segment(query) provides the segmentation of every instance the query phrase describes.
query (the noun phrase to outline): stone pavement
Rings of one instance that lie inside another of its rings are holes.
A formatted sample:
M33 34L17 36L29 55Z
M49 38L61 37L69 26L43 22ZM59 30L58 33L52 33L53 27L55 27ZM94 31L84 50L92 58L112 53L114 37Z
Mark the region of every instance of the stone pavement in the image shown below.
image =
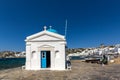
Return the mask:
M120 80L120 68L119 70L120 64L114 64L103 66L99 65L101 64L96 64L86 63L79 61L72 61L72 70L60 71L49 71L51 70L44 71L46 70L38 71L29 71L23 70L20 68L16 68L5 70L0 71L0 80Z

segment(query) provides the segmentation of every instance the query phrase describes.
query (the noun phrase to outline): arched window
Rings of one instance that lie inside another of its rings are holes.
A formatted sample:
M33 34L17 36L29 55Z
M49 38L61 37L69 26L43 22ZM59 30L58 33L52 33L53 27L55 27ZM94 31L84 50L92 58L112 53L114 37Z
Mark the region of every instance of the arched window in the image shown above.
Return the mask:
M36 59L37 55L36 57L36 51L32 51L32 57L31 55L32 59Z
M58 50L55 51L56 58L59 58L60 56L60 54Z

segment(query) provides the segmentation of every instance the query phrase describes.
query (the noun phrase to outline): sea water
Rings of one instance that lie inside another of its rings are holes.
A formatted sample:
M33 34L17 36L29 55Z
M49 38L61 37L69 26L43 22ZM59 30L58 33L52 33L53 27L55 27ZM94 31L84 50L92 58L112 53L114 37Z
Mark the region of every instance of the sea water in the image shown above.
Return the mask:
M86 58L83 56L71 56L70 59L73 60L84 60Z
M25 58L0 58L0 70L13 68L20 67L24 65L25 65Z

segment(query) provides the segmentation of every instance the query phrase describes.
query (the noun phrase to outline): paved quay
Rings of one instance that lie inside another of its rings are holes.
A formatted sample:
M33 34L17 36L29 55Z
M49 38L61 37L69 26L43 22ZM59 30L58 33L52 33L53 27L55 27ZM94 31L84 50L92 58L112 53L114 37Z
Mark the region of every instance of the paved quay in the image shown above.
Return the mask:
M49 71L51 70L44 71L46 70L38 71L29 71L23 70L20 68L16 68L5 70L1 70L0 73L0 80L120 80L120 64L112 64L104 66L103 66L99 64L94 64L82 62L78 60L74 60L76 61L71 61L72 65L72 70L60 71Z

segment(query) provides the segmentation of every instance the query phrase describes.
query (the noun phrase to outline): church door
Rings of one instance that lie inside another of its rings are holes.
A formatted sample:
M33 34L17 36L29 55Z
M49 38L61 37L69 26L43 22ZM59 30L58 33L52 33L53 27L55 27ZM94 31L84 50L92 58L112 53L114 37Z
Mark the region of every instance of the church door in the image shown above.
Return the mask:
M50 51L41 51L41 68L50 68L51 64L50 53Z
M46 51L41 51L41 68L46 68Z

